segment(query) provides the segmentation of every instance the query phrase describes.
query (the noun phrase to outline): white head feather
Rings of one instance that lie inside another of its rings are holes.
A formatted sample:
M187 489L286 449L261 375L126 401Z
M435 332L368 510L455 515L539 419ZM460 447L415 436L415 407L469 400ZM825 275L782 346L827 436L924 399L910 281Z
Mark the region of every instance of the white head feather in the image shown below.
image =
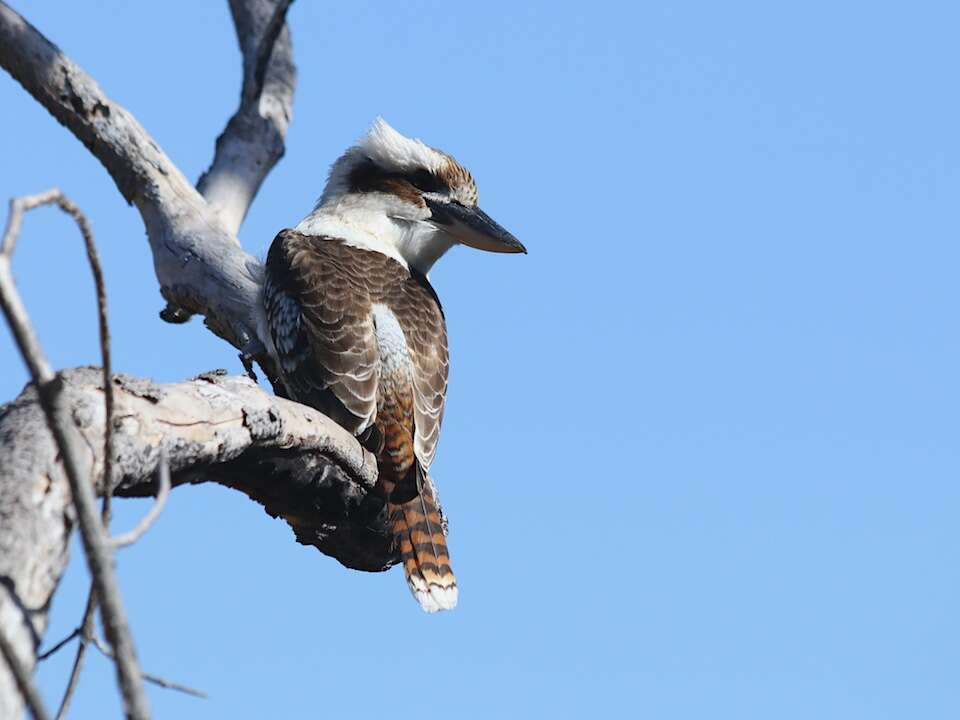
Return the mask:
M387 171L404 172L426 169L432 172L439 172L449 160L444 154L428 146L420 140L406 137L389 125L382 117L378 117L364 136L335 162L331 168L325 190L314 208L318 208L349 191L349 178L351 171L363 162L372 161L379 167Z
M408 172L423 169L437 173L452 160L419 140L402 135L381 118L377 118L369 130L359 142L347 150L332 166L326 186L314 209L295 229L303 233L336 237L353 246L386 254L406 266L412 266L425 273L455 243L428 222L430 212L386 193L351 193L350 174L360 164L371 161L387 172Z

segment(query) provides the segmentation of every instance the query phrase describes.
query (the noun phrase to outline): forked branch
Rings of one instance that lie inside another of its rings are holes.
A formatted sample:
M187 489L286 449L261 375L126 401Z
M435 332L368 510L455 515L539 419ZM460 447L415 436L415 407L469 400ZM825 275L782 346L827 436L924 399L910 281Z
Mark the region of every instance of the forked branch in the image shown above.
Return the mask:
M201 183L210 202L193 187L142 126L127 110L110 99L94 80L16 12L0 0L0 65L80 140L107 169L123 196L138 208L146 226L161 292L168 304L161 317L172 322L183 322L193 314L203 314L208 328L258 362L270 378L275 376L272 362L256 335L256 314L262 274L262 264L241 248L234 235L262 180L282 154L283 136L289 119L295 75L288 32L282 22L267 63L258 98L254 87L242 95L240 109L219 139L217 157ZM282 20L289 3L266 0L237 0L232 5L246 65L254 63L264 37L270 38L271 19ZM257 145L264 145L269 150L253 152Z

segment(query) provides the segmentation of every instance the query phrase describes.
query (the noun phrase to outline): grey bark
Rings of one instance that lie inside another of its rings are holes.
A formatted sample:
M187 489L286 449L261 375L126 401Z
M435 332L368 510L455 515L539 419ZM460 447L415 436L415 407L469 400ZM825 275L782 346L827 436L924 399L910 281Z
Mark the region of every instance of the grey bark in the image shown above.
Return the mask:
M180 323L199 313L212 331L239 349L245 362L256 361L272 380L276 371L256 333L262 265L240 247L235 235L262 181L282 155L284 138L291 114L295 72L285 15L291 0L229 0L243 58L244 78L239 107L218 139L213 164L195 189L135 118L106 95L96 82L24 19L0 0L0 65L101 161L125 199L139 210L145 225L161 293L167 302L161 318ZM164 386L117 375L116 458L111 472L117 495L143 496L155 493L154 473L162 446L168 454L173 485L210 481L240 490L291 525L299 542L312 545L351 568L380 571L397 562L383 529L382 502L369 492L376 479L376 462L350 435L314 410L266 394L248 379L209 374L190 382ZM76 518L58 451L45 422L35 389L29 385L20 396L0 410L0 627L20 658L32 669L46 627L48 606L67 562L67 543ZM80 470L87 478L100 478L103 465L104 409L102 379L96 368L61 372L63 399L85 448ZM0 664L0 717L19 717L23 702L4 665Z
M56 441L60 460L65 470L93 585L90 596L98 598L104 630L114 652L116 673L123 700L125 715L132 720L149 720L149 709L133 641L116 577L111 546L103 524L109 516L105 499L102 522L97 513L93 488L80 466L81 440L74 430L69 410L62 402L62 385L54 374L33 329L11 274L11 262L23 213L32 208L54 203L75 218L84 240L97 291L102 355L105 368L102 372L105 394L104 410L107 421L103 450L104 464L103 476L110 477L112 453L114 392L109 369L109 334L107 326L105 290L99 258L88 222L79 209L57 190L11 201L9 222L0 245L0 305L13 333L19 350L29 369L48 427ZM23 666L12 645L4 640L3 649L7 664L17 677L21 693L28 702L35 718L38 712L18 669ZM90 618L85 616L84 625L89 624Z
M243 81L239 107L216 142L216 153L212 166L200 179L197 187L209 204L215 208L224 227L231 233L237 232L253 199L263 180L284 152L284 139L291 117L295 73L289 31L283 21L292 0L281 0L274 5L231 0L230 6L243 59Z
M208 327L261 365L269 377L274 377L273 364L256 334L256 310L262 279L262 264L240 247L234 232L261 182L283 152L276 149L287 127L278 118L289 118L295 77L288 31L282 29L277 36L278 51L269 55L260 100L237 111L247 118L265 112L268 122L230 123L221 138L214 164L202 183L212 202L194 188L134 117L106 95L96 82L17 13L0 1L0 64L43 106L85 144L107 169L124 198L138 209L145 224L161 293L168 303L161 316L169 322L184 322L193 314L202 314ZM256 144L261 141L274 149L256 159L257 171L230 172L237 165L235 149ZM248 8L249 17L273 17L275 4L266 0L251 0L238 4ZM241 43L246 59L260 43ZM244 200L226 203L227 186ZM247 31L254 32L259 24L250 22Z
M377 479L376 460L354 437L328 418L311 408L268 394L248 378L214 372L183 383L161 385L123 375L114 376L116 397L114 485L118 496L153 496L157 489L155 474L162 449L167 453L173 487L211 481L240 491L263 506L269 515L287 520L300 544L311 545L351 568L373 571L386 569L398 560L385 533L381 502L371 491ZM67 561L67 542L75 521L67 481L34 387L29 384L15 401L0 407L0 580L0 623L21 658L33 663L46 627L49 603ZM81 473L99 479L103 464L104 410L102 376L97 367L61 371L62 400L82 440ZM0 717L16 717L21 703L17 689L0 686ZM13 680L0 668L0 683Z

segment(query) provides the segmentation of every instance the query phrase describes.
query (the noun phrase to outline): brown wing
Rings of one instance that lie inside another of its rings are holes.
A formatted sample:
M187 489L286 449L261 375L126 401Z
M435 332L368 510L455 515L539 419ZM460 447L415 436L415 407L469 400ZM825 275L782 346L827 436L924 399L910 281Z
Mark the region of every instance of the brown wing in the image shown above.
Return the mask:
M268 323L280 361L284 383L296 400L320 409L356 435L371 426L376 416L379 373L378 348L370 311L371 303L369 289L363 277L370 272L361 254L345 254L339 241L284 230L276 237L268 254L264 298Z
M381 253L352 248L335 239L304 235L287 229L276 237L268 255L264 299L268 322L284 375L284 382L295 399L325 412L357 435L371 425L376 417L380 370L379 353L372 311L373 302L385 304L397 319L409 347L413 364L414 452L422 468L428 469L434 458L443 414L448 373L448 354L445 321L439 301L426 278Z
M448 379L449 362L447 336L444 317L438 298L426 278L414 271L403 284L402 291L391 294L390 305L400 324L411 350L414 366L414 413L415 431L414 435L415 453L422 467L428 470L434 458L443 416Z

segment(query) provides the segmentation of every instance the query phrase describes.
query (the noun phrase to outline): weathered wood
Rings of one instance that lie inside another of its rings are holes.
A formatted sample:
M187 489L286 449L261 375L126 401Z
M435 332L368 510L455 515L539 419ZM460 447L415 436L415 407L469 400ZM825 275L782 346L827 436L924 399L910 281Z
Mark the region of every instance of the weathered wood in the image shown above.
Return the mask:
M229 124L219 143L222 147L204 183L217 204L212 205L194 188L130 112L110 99L95 81L17 13L0 1L0 65L100 160L127 201L138 207L146 228L161 293L168 304L161 317L171 322L183 322L193 314L203 314L208 328L259 363L269 377L275 377L271 361L256 333L256 311L262 279L262 264L242 249L235 236L236 216L242 218L258 186L275 161L260 166L257 174L246 172L231 180L235 193L244 184L243 201L226 207L221 190L231 169L237 167L231 147L266 142L273 148L269 155L279 157L277 147L287 126L277 122ZM295 74L290 54L288 32L281 30L276 40L286 48L271 56L262 88L275 94L261 97L255 108L271 118L288 115ZM249 15L272 17L275 4L266 0L248 0ZM251 33L261 25L250 22ZM275 102L284 108L273 112Z
M372 571L387 569L398 561L383 526L382 501L369 492L376 482L376 460L348 432L314 409L268 394L247 378L215 372L186 382L162 385L122 375L114 376L116 399L114 484L120 496L153 496L158 488L154 477L162 447L168 455L173 486L211 481L241 491L264 506L269 515L286 519L301 544L312 545L351 568ZM0 596L0 621L21 657L34 657L45 629L49 602L67 560L67 544L74 521L68 485L34 388L30 384L15 401L0 407L0 578L6 592ZM83 442L82 473L99 479L103 464L104 411L102 378L98 367L65 370L57 375L62 382L62 399ZM4 711L4 695L0 692L0 712Z
M270 516L286 518L302 543L315 546L350 567L379 571L394 564L395 556L381 541L376 516L380 502L367 496L377 479L376 459L354 437L319 411L269 394L246 377L215 371L181 383L158 384L124 375L115 375L116 407L116 454L113 482L118 496L155 496L157 489L155 474L162 449L167 453L173 487L212 481L241 491L262 504ZM16 401L0 408L0 456L16 459L0 471L18 484L37 482L48 462L55 464L50 473L57 475L56 462L33 387L28 385ZM84 467L98 477L102 468L103 390L98 368L88 367L59 372L63 385L63 397L87 449ZM365 536L373 544L351 547L343 535ZM25 436L34 440L34 447L22 447Z
M263 266L240 247L235 234L262 182L282 155L296 76L285 18L291 0L229 0L245 67L239 108L217 141L214 163L195 189L129 111L111 100L97 83L24 19L0 0L0 65L100 160L125 198L139 210L145 225L161 293L168 302L160 317L180 323L200 313L211 330L240 350L245 365L255 360L272 379L274 366L255 330ZM313 545L351 567L378 571L396 562L381 525L380 502L368 492L376 480L375 461L354 439L317 412L267 395L248 380L211 375L192 382L163 386L124 377L117 377L116 462L111 471L117 494L150 495L160 446L168 450L173 483L213 481L239 489L291 524L300 542ZM67 560L67 542L75 520L66 478L34 389L0 409L0 622L19 657L34 661L47 621L47 609ZM79 469L86 478L102 474L104 417L102 382L92 368L61 373L62 400L87 448ZM22 701L5 668L0 665L0 717L19 717Z
M215 158L209 170L200 178L197 187L207 201L216 211L224 227L231 233L237 232L255 195L264 179L284 153L284 139L292 114L293 94L296 76L289 30L283 22L292 0L279 0L275 3L230 0L230 6L243 59L243 81L239 106L221 135L217 138Z

